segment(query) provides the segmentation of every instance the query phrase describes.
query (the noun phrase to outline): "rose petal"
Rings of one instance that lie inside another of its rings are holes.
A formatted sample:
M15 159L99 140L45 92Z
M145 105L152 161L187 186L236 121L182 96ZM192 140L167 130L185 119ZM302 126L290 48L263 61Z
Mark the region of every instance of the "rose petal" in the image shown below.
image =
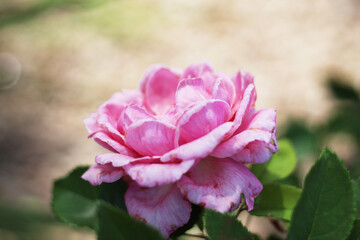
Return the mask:
M256 141L261 141L267 144L269 144L270 143L272 134L268 132L260 130L246 130L244 131L243 131L217 146L211 154L211 156L217 157L220 158L230 157L237 153L241 151L250 143Z
M165 154L161 158L161 162L167 162L176 159L187 160L203 158L209 155L220 142L224 139L225 135L229 132L233 125L233 122L226 122L213 130L209 133L202 137L193 141L183 145Z
M246 147L239 152L231 156L231 158L239 162L246 164L252 164L257 163L255 164L263 163L267 162L271 157L278 149L275 141L272 143L268 143L261 141L254 141L249 143Z
M166 238L178 228L187 223L190 218L191 207L190 203L186 200L184 198L177 187L173 184L150 188L141 188L134 182L132 182L129 187L125 195L125 201L129 214L134 217L145 222L159 230Z
M164 163L160 162L156 163L144 163L130 164L124 167L128 175L142 187L152 187L172 183L180 179L182 175L188 171L195 163L197 161L191 160L187 161L178 162L170 163Z
M220 159L208 157L208 158L203 159L180 180L177 184L183 194L193 203L203 205L203 206L223 213L235 210L241 201L241 194L244 194L249 211L253 209L254 199L262 190L262 186L258 179L243 165L236 162L228 158Z
M98 144L111 151L126 155L134 157L136 157L139 155L131 149L123 145L111 138L106 134L103 132L96 132L92 137Z
M202 101L210 99L210 95L209 94L205 89L203 80L200 78L184 78L179 84L177 88L176 95L176 106L182 108L184 108L190 104L193 104L199 101Z
M114 182L118 180L124 175L124 171L122 168L118 168L114 167L110 164L100 165L101 164L96 164L92 166L82 175L83 179L89 182L94 186L99 185L103 182L110 183Z
M144 110L144 109L138 106L134 105L130 106L129 106L124 110L123 117L123 122L124 130L126 131L129 126L135 122L139 121L144 119L155 120L155 118Z
M140 120L129 127L127 132L125 142L129 146L137 152L144 156L158 156L163 154L173 149L174 149L174 143L175 127L171 125L159 121L153 120Z
M237 109L239 105L241 100L243 99L243 94L244 96L245 89L247 89L249 85L254 85L254 77L250 74L246 72L242 71L239 71L233 80L236 92L235 102L234 109ZM250 104L252 106L253 106L256 100L257 93L256 92L255 87L252 91L253 98Z
M230 109L229 105L225 102L220 100L213 100L215 99L199 103L194 106L183 114L178 120L175 138L175 143L179 143L181 145L199 138L207 134L217 127L225 122L229 119L230 115Z
M137 159L126 155L111 153L108 153L104 154L96 155L95 162L100 165L105 165L111 163L113 167L122 167L130 163L131 162L136 160Z
M250 105L254 96L253 93L254 85L250 84L245 91L243 97L237 110L233 121L234 123L233 128L229 132L226 137L226 139L232 136L238 130L242 123L244 119L248 114L253 112L251 105ZM233 109L232 111L234 112L231 114L235 113Z
M244 120L239 130L251 129L255 129L260 130L271 132L275 132L276 128L276 110L272 109L264 109L258 111L251 115L251 117L247 118L245 122Z
M186 78L195 78L199 77L203 79L205 88L208 92L208 93L212 93L212 91L216 77L215 78L211 64L206 62L205 62L200 63L191 65L186 69L185 70L181 78L181 79Z
M231 106L233 105L235 98L235 88L232 82L226 78L222 77L216 80L213 90L213 98L225 101L226 102Z
M142 81L141 85L141 89L145 96L145 105L148 109L157 114L162 114L168 111L175 103L175 95L176 91L179 81L179 75L173 71L161 65L157 65L150 68L145 75Z

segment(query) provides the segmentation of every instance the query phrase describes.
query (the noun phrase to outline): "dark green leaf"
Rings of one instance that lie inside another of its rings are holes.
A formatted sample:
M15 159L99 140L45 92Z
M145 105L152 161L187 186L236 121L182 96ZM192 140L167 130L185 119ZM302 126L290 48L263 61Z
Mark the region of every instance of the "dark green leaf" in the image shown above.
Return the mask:
M285 185L280 185L273 184L269 185L265 185L262 191L256 200L255 207L250 213L257 216L269 216L286 220L290 220L293 211L297 203L301 193L301 189L297 188L293 186Z
M360 220L355 220L357 221L354 221L353 227L351 232L347 239L348 240L360 240Z
M154 229L142 222L140 222L130 217L126 212L107 203L99 200L97 209L98 223L98 240L159 240L164 239L158 231Z
M254 236L237 220L232 216L227 215L223 214L210 210L205 210L205 228L209 236L210 240L235 240L250 239L254 239Z
M331 150L325 149L318 160L312 168L306 177L303 191L296 207L293 213L289 231L289 239L315 239L319 240L326 239L334 239L339 240L346 239L351 230L355 215L354 206L354 194L349 174L343 164Z
M295 152L291 144L288 140L284 139L278 142L279 148L279 152L275 153L269 161L263 164L254 164L251 169L254 174L263 184L267 184L272 183L280 179L282 179L290 175L294 170L296 166L297 160Z
M360 219L360 178L356 180L353 180L353 184L355 197L356 207L356 219Z
M87 167L78 167L65 177L55 181L53 189L52 207L54 212L59 219L67 223L77 226L86 226L91 228L95 228L96 208L96 201L100 195L100 188L91 186L88 182L81 179L81 175L89 168Z
M113 183L102 183L100 186L100 191L101 199L112 204L113 205L118 207L123 210L127 211L125 203L124 195L125 195L128 185L123 181L121 179Z
M335 97L341 100L348 100L359 101L359 97L357 92L352 86L345 83L344 84L344 80L338 77L331 77L328 81L328 85L330 90L334 97Z
M178 237L182 235L188 230L192 228L196 223L200 223L200 225L202 221L202 217L204 210L204 208L203 207L198 205L192 204L192 209L190 219L185 225L179 228L174 232L170 235L170 238L174 238Z
M104 200L122 209L126 210L124 199L124 195L128 185L121 180L114 183L104 183L97 187L92 186L86 181L81 178L82 175L89 167L78 167L65 177L55 181L53 188L52 208L57 217L64 222L77 226L86 226L91 228L95 228L96 208L96 202L100 199Z

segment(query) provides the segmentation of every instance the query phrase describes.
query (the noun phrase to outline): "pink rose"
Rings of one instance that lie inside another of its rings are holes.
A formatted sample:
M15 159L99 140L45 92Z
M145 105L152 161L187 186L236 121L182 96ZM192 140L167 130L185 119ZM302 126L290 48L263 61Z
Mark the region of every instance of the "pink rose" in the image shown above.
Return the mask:
M126 204L129 214L146 222L156 228L166 237L189 220L191 211L191 202L221 212L234 211L239 205L243 193L249 210L253 209L254 199L262 190L262 185L244 164L263 163L269 160L273 153L278 150L276 139L276 112L272 109L268 109L256 111L254 107L256 96L252 75L241 71L231 78L222 73L214 73L211 66L206 63L199 63L188 67L184 72L159 65L150 67L143 77L139 91L125 91L115 94L84 122L92 138L98 143L114 153L99 154L95 159L95 163L82 177L93 185L98 185L104 182L114 182L125 176L131 179L125 197Z

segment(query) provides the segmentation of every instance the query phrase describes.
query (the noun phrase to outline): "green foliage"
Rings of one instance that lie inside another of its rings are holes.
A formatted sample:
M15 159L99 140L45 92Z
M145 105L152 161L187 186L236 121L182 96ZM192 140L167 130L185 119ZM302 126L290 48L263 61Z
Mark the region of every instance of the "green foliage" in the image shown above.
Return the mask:
M100 195L100 188L91 186L89 183L81 179L81 175L87 170L87 167L79 167L74 170L67 176L63 178L58 180L54 182L53 192L52 207L54 212L58 218L64 222L74 225L79 226L86 226L91 228L95 228L96 208L96 202Z
M303 192L293 214L289 231L289 239L315 239L319 240L326 239L335 239L339 240L344 239L349 235L355 217L354 206L354 194L352 184L348 173L343 164L331 150L325 149L318 160L312 168L306 177Z
M353 180L353 185L355 197L356 207L356 219L360 219L360 178L356 180Z
M10 25L24 22L29 21L50 10L59 8L70 7L82 8L91 7L102 3L106 1L92 0L41 0L43 1L38 1L27 7L22 7L18 9L12 7L8 9L4 9L0 8L0 28Z
M351 232L348 238L346 239L349 240L360 240L360 220L356 220L353 225L353 227Z
M346 100L359 101L359 96L357 92L352 86L345 83L344 83L343 79L335 76L328 78L328 86L333 96L338 99L342 100Z
M126 212L111 205L103 201L99 201L97 206L98 226L97 235L98 233L98 240L142 240L146 239L151 240L159 240L164 239L159 232L142 222L140 222L130 217Z
M203 207L198 205L193 204L191 205L192 209L191 214L189 221L183 226L179 228L174 232L170 235L170 238L174 238L178 237L182 235L188 230L192 228L195 224L199 224L198 225L201 230L203 228L202 223L203 225L202 219L204 211L204 209Z
M291 144L288 140L284 139L278 142L279 148L279 152L275 153L269 161L263 164L254 164L251 169L255 176L260 180L262 184L268 184L287 177L293 172L296 166L297 160L295 152Z
M297 188L293 186L285 185L269 184L271 185L265 185L262 191L256 200L255 207L250 213L250 214L258 216L268 216L286 220L290 220L293 211L297 203L301 193L301 189Z
M306 121L302 120L290 120L287 124L284 131L283 137L284 137L290 140L294 146L295 149L298 156L311 153L312 154L318 153L319 147L317 135L317 132L306 124Z
M89 167L78 167L65 177L55 181L53 189L52 208L57 217L64 222L77 226L86 226L91 228L95 228L96 216L96 211L97 201L101 199L106 201L122 209L126 210L124 199L124 194L127 188L126 184L121 181L115 183L107 184L105 183L95 187L90 185L89 183L81 178L82 175Z
M210 240L235 240L256 239L238 220L233 217L229 215L223 214L210 210L206 210L204 219L205 221L205 228L209 236Z

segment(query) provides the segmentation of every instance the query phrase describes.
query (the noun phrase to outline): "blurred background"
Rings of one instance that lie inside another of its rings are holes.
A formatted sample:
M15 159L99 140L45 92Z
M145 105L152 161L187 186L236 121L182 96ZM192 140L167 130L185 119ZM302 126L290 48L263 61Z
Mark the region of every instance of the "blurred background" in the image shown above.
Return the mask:
M51 214L49 204L53 180L64 175L77 165L92 165L95 155L105 151L88 138L82 121L117 90L137 88L144 72L149 65L159 63L174 67L181 68L200 61L210 61L216 71L222 71L232 75L241 68L254 74L258 93L257 108L274 108L278 110L278 136L290 138L300 159L297 173L289 179L290 184L301 185L302 179L324 145L332 147L349 168L352 177L360 177L359 155L360 151L360 0L349 0L255 1L230 0L226 1L206 0L31 0L0 0L0 239L50 239L91 240L96 238L92 232L82 229L74 229L61 224ZM271 224L264 222L260 236L264 236L273 230ZM249 226L256 230L256 220Z

